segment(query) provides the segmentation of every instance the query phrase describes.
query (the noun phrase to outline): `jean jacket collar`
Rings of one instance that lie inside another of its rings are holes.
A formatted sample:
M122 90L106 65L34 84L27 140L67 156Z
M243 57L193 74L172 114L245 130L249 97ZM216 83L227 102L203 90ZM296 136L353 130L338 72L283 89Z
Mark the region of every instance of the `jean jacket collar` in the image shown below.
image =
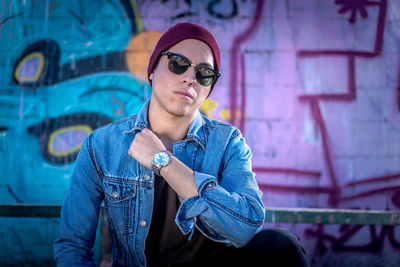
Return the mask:
M187 135L183 141L192 141L199 145L204 151L206 147L206 140L204 132L204 120L199 111L196 111L195 116L189 127ZM139 132L145 128L147 128L148 122L148 111L150 99L148 99L137 114L132 127L130 131L124 131L124 134L127 134L135 132Z

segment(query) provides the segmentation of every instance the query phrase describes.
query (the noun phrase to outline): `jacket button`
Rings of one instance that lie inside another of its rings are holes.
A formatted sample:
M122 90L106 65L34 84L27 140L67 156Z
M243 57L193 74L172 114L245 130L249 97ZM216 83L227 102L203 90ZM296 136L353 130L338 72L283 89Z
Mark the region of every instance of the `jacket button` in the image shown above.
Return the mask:
M145 227L147 225L146 221L141 221L140 224L141 227Z
M118 197L118 193L116 191L112 192L112 196L111 194L112 198L116 199Z
M144 176L145 180L149 180L151 177L149 173L148 173Z

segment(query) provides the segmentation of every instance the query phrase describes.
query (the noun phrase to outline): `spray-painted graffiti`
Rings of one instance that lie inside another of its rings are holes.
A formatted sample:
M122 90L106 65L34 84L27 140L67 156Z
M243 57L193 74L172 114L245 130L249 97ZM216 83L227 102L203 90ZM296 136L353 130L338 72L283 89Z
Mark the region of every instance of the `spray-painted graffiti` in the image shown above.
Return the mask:
M69 176L83 141L94 129L137 112L150 94L150 88L143 75L149 54L160 34L156 32L145 31L135 1L124 0L90 1L3 1L0 7L0 153L2 173L0 177L0 203L61 203L68 186ZM50 245L57 234L59 228L42 221L34 221L27 224L1 219L2 229L7 230L7 245L1 247L0 262L12 264L28 261L35 262L43 258L42 253L49 256L45 259L52 261L52 249ZM26 246L30 239L42 245ZM22 254L15 253L15 248L25 248ZM46 266L53 263L41 262Z
M169 4L171 1L179 11L179 12L171 17L172 20L186 18L195 17L199 15L199 9L204 8L210 16L219 19L232 19L239 15L238 9L239 5L238 1L239 2L248 2L245 0L240 1L234 0L226 1L216 0L200 1L202 2L189 0L181 1L159 0L154 0L151 2L155 2L161 5ZM139 1L140 6L145 3L145 1Z
M203 103L200 108L200 111L208 117L212 119L216 119L215 118L213 114L214 112L218 107L219 106L217 101L216 101L211 98L207 98ZM219 113L219 117L217 118L220 118L226 121L229 121L231 118L231 114L229 109L221 109ZM236 109L236 118L240 118L242 116L241 111L240 109Z
M336 140L332 136L332 125L326 119L322 109L325 103L355 103L357 99L357 74L357 60L361 58L370 59L382 57L383 41L383 36L385 32L387 1L334 1L340 7L336 10L339 15L345 15L349 12L350 16L346 21L352 26L357 25L357 21L369 18L369 13L376 15L375 37L371 50L343 49L324 48L320 49L299 49L296 54L296 60L300 66L307 59L316 58L320 60L325 57L332 58L344 57L347 68L347 92L333 93L325 93L301 94L296 97L300 102L308 105L311 116L321 139L322 153L326 170L317 170L287 167L283 165L278 167L259 164L253 168L255 172L264 176L281 174L282 180L289 176L296 177L297 182L289 183L276 182L270 183L267 178L262 180L260 186L266 193L275 192L275 197L279 199L282 195L291 192L299 196L304 194L313 195L327 195L327 203L322 206L341 207L350 205L357 200L369 201L367 199L376 196L383 196L392 200L392 207L398 209L399 184L395 182L400 176L398 168L394 168L392 173L373 177L367 174L367 178L357 177L357 182L345 182L338 175L333 147ZM393 249L400 249L394 234L396 228L385 226L377 236L375 226L370 226L371 242L365 245L346 246L345 242L349 241L356 232L363 227L357 226L340 226L338 237L333 234L328 234L321 232L315 232L311 229L306 229L304 233L307 238L318 236L324 241L332 242L331 250L336 251L350 251L354 250L367 252L372 251L380 252L383 247L383 242L386 237ZM232 53L231 57L230 104L231 113L230 122L238 125L241 130L245 132L245 126L250 116L247 107L249 102L246 98L252 93L247 93L246 71L250 68L246 67L246 54L240 53ZM255 32L259 31L257 22L259 16L257 11L253 18L253 23L244 34L255 35ZM248 40L240 37L234 42L232 51L236 52L241 45ZM316 248L326 252L327 250L322 241L318 240ZM237 106L247 117L235 118ZM301 179L310 181L306 183L317 185L297 185ZM278 151L269 152L264 150L264 155L268 154L274 157ZM263 1L258 1L259 5L256 10L262 10ZM292 1L288 1L287 5L293 4L297 8L302 5L297 5ZM399 107L399 97L397 91L397 107ZM320 182L328 177L328 183ZM267 100L266 105L272 103ZM391 180L390 186L386 183ZM361 18L356 18L359 13ZM367 240L361 240L362 244ZM321 207L319 202L317 206Z
M320 103L324 101L330 101L350 103L356 101L356 87L355 76L356 74L355 61L358 57L372 58L380 56L382 51L384 28L387 4L387 1L373 2L367 2L336 1L335 3L343 6L337 13L344 13L351 10L351 16L348 20L350 24L355 24L357 11L359 11L363 19L369 16L366 10L366 6L373 6L379 8L376 30L376 37L374 45L374 50L370 52L365 51L347 50L331 50L327 49L321 50L301 50L297 52L298 60L305 60L311 57L321 57L328 56L343 57L347 58L348 66L348 92L337 94L320 94L300 95L298 100L309 103L311 112L321 134L325 160L327 166L331 184L326 187L304 187L288 186L272 184L264 184L263 188L274 188L278 190L285 190L297 192L304 192L327 193L330 197L329 203L333 206L337 206L340 201L345 201L371 194L391 191L395 192L399 189L395 187L376 189L366 192L361 192L351 196L342 196L338 178L334 169L329 134L326 123L321 112ZM280 171L284 173L298 173L302 175L306 175L312 178L321 174L315 171L283 169L274 169L262 168L255 167L258 172L276 172ZM400 174L393 174L388 176L382 176L362 180L358 183L378 182L390 179L398 178ZM232 86L231 103L231 107L235 107L237 102L236 97L237 86ZM244 104L240 108L244 113ZM241 121L239 125L244 124Z
M1 73L2 87L0 95L1 122L4 158L9 158L1 164L6 177L20 177L16 185L11 185L4 181L0 183L10 189L24 202L62 202L62 193L55 197L48 193L46 199L34 199L37 194L30 183L38 176L44 184L52 181L65 191L68 180L61 178L70 173L83 139L92 131L100 126L122 118L136 112L149 94L150 89L143 74L145 69L144 63L160 33L144 31L135 1L120 1L86 1L82 3L55 1L26 1L22 2L10 1L2 5L0 30L2 61ZM33 160L22 161L18 158L23 147L24 154L30 154ZM2 201L16 201L12 194L7 194ZM14 166L18 165L24 169L15 175ZM48 164L62 166L63 170L50 168ZM102 9L102 18L95 15ZM25 191L20 188L25 183Z
M364 57L373 58L381 55L382 49L384 29L387 5L387 1L383 0L382 1L373 3L365 2L355 2L351 7L340 1L336 2L346 5L338 11L340 13L348 9L352 9L351 16L348 23L354 24L355 22L356 11L359 10L363 18L367 18L368 14L365 9L366 6L377 6L379 9L379 16L377 20L376 35L374 50L370 52L360 51L322 50L324 51L299 51L298 55L300 59L305 59L308 57L317 57L334 55L336 58L342 56L347 58L348 64L348 92L340 94L326 94L304 95L299 97L300 100L305 101L309 101L314 118L318 125L322 135L326 163L328 167L331 184L330 188L333 189L330 193L330 197L329 201L332 206L337 206L341 200L346 200L354 198L356 196L341 196L341 191L336 173L333 164L332 155L329 143L329 134L323 117L320 110L320 101L335 101L352 102L356 100L356 88L355 77L356 73L355 60L359 57ZM387 187L380 190L374 189L374 193L378 193L387 191ZM386 177L377 177L375 178L371 178L374 182ZM358 193L359 196L369 193L367 192ZM392 188L393 191L397 191L397 188ZM393 176L399 176L400 174L396 174Z
M321 132L325 158L329 173L331 185L325 188L321 187L298 187L291 185L286 187L286 190L297 192L311 192L328 193L330 196L330 204L334 206L338 206L338 201L352 199L351 196L340 197L341 191L335 172L332 161L332 154L330 151L329 138L329 134L320 110L319 101L340 101L351 102L356 99L355 68L355 59L358 57L364 57L371 58L379 56L381 53L383 40L384 26L387 2L385 1L378 2L336 1L335 3L342 6L338 11L339 14L351 11L351 16L348 20L350 24L354 24L356 20L356 15L359 10L362 18L368 17L368 13L365 8L368 6L375 6L379 8L379 16L377 20L375 47L373 52L357 51L329 50L314 51L304 50L298 52L299 61L308 57L337 56L342 56L347 57L348 63L348 92L340 94L324 94L302 95L298 99L309 103L312 114ZM236 72L239 57L241 62L241 71L245 72L244 59L236 54L241 43L245 41L246 37L238 36L232 49L231 60L232 77L231 81L230 92L231 123L235 123L235 110L238 103L238 83L235 77L239 77ZM276 168L256 167L255 170L259 172L279 172L305 175L311 178L321 174L317 171L302 170L285 168ZM254 16L254 22L244 34L244 36L251 35L252 31L256 31L263 8L264 1L258 1L257 12ZM241 96L240 111L245 114L246 104L245 81L241 81ZM278 190L285 190L285 185L268 184L264 184L263 188L274 188ZM244 132L244 118L241 118L238 123L239 128ZM387 191L387 189L373 191L376 193ZM368 194L366 191L358 195ZM239 76L246 77L243 73ZM385 179L386 176L377 178ZM392 188L393 192L398 189ZM393 174L397 177L400 174Z
M235 124L242 131L253 151L253 165L267 205L347 208L352 207L394 210L400 209L400 147L399 142L400 88L399 45L392 36L396 36L399 5L396 1L316 1L240 1L173 1L165 0L143 1L114 0L100 1L6 1L0 8L0 69L0 152L3 175L0 179L1 202L43 202L60 203L68 183L68 178L83 139L95 128L136 112L150 93L146 71L148 57L161 32L176 22L189 21L204 25L214 33L221 48L223 60L222 76L211 96L202 106L202 112L208 116ZM343 226L304 226L297 229L311 255L318 254L318 261L330 253L372 252L376 254L391 249L398 253L400 241L396 226Z
M385 240L387 240L392 247L398 250L400 249L400 240L396 240L395 230L397 227L385 225L386 226L380 226L380 231L377 231L378 226L372 225L373 226L351 225L343 225L339 227L339 237L324 231L324 225L318 225L316 230L310 229L306 229L305 234L311 238L315 238L316 242L317 248L322 255L328 251L327 243L331 250L338 252L358 251L380 253L383 249ZM354 237L361 232L364 228L368 228L369 238L363 240L365 243L361 245L349 245Z
M341 7L338 11L339 14L350 12L350 18L348 18L349 23L353 24L356 22L358 13L360 14L361 18L367 18L368 14L367 7L372 6L378 6L380 2L366 1L348 1L338 0L334 2Z

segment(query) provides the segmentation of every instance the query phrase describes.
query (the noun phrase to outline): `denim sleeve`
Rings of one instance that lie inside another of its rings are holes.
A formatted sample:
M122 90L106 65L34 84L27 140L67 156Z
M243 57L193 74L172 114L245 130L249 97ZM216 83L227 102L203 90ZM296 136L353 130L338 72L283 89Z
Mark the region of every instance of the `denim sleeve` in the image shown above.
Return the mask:
M91 141L92 135L89 135L84 142L79 153L70 181L69 188L67 192L62 206L60 230L60 235L56 240L54 244L54 254L58 266L95 266L93 259L93 254L92 249L94 244L99 215L99 210L103 197L102 183L96 168L93 154Z
M251 166L251 152L244 139L241 135L237 135L230 140L226 149L221 165L220 177L216 177L203 173L195 172L195 179L199 195L185 200L179 208L176 218L176 223L183 233L186 234L193 231L195 225L203 234L216 241L229 243L237 247L243 246L261 229L264 222L265 211L264 206L261 200L262 193L259 189Z

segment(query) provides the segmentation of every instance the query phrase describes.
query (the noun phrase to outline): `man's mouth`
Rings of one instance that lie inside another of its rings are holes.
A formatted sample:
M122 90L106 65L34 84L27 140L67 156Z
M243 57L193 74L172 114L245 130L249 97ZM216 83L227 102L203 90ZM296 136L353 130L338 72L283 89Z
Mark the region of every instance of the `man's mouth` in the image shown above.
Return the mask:
M176 91L175 94L182 98L188 99L192 99L193 97L190 93L186 91L183 91L179 90L181 91Z

